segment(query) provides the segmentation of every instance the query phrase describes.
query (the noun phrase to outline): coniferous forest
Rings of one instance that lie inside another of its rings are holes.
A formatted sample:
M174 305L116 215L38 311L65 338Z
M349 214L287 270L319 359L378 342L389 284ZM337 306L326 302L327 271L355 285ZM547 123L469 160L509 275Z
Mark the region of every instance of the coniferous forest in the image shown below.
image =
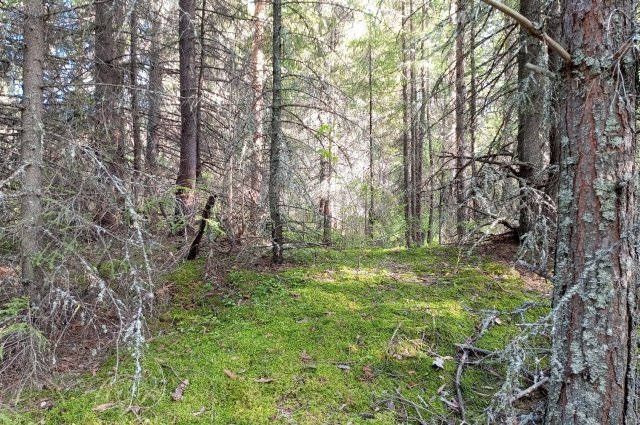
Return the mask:
M460 424L631 425L639 423L637 378L640 264L637 152L638 10L632 0L0 0L0 424Z

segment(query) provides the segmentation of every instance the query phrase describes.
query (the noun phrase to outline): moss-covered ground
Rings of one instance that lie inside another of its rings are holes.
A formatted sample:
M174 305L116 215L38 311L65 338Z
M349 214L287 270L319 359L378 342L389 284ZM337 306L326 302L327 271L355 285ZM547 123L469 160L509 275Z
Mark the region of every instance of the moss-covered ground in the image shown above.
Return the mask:
M527 301L541 301L540 294L527 292L517 272L506 265L477 257L460 261L457 249L432 248L414 249L333 251L322 250L301 252L289 266L269 271L238 269L228 273L225 295L220 295L212 282L202 282L203 263L198 261L183 264L166 278L178 289L172 305L159 319L145 356L143 378L137 396L131 398L132 363L122 362L115 383L113 362L69 390L50 390L46 395L55 405L50 409L24 413L11 418L12 423L87 424L255 424L278 423L313 424L399 424L421 415L425 423L437 423L442 416L456 417L439 398L454 399L455 344L466 342L486 315L485 310L512 311ZM500 384L500 370L465 369L463 387L468 417L478 418ZM478 340L477 345L488 350L500 349L518 330L507 313ZM171 397L177 386L187 379L178 401ZM527 312L529 321L544 313L544 309L532 309ZM444 359L443 370L432 364L435 357ZM411 408L411 402L421 406L418 413Z

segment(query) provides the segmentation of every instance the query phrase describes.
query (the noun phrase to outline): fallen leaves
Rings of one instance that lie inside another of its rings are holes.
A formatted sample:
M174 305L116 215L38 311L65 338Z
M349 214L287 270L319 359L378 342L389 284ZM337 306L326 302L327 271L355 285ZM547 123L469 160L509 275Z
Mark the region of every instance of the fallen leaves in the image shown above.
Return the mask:
M174 391L171 395L172 399L175 401L180 401L183 399L183 395L184 391L188 386L189 385L189 381L190 380L186 379L179 383Z
M258 378L254 380L254 382L259 383L270 383L274 381L274 379L272 378L268 378L264 377L262 378Z

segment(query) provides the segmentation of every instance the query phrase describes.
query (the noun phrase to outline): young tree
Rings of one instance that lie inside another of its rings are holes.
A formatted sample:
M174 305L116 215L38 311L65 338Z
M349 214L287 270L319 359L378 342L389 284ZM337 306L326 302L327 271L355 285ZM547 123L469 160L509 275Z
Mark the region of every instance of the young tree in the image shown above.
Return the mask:
M638 306L638 207L636 197L638 179L636 163L636 61L633 53L635 2L624 0L605 2L572 0L563 2L562 44L573 56L563 70L563 86L560 111L561 154L560 158L561 176L558 201L559 225L557 241L555 291L554 297L555 311L549 395L546 419L547 425L596 424L637 424L635 377L636 373Z
M44 131L43 112L43 69L45 57L45 39L42 0L28 0L25 4L24 41L23 88L22 123L21 158L24 168L22 208L21 258L22 266L22 280L32 298L37 298L42 289L39 285L36 267L34 261L39 249L40 225L42 185L42 156Z
M195 194L197 155L197 85L195 43L195 0L179 0L179 48L180 70L180 112L181 118L180 161L177 179L176 202L177 200L176 214L186 218L194 212L196 200Z
M273 7L272 64L273 70L271 132L270 156L269 203L272 231L273 255L273 262L280 264L283 260L283 220L281 207L282 187L282 167L283 145L281 125L282 94L282 0L273 0Z

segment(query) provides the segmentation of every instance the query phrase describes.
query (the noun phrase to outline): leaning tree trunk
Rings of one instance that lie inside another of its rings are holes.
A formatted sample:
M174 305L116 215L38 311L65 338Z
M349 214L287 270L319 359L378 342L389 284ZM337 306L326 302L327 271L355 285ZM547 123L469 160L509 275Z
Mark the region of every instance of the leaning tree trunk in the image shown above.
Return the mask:
M561 142L559 204L559 225L556 256L555 309L550 385L546 425L594 424L637 424L635 379L637 350L638 219L636 193L638 182L635 143L635 85L636 69L633 45L635 8L633 1L621 0L606 2L573 0L564 2L562 23L563 45L573 54L572 63L565 67L560 123Z
M180 164L176 184L177 184L176 197L177 204L176 213L178 219L185 220L194 213L195 203L195 193L197 158L197 85L195 43L195 0L179 0L179 49L180 71L180 102L181 124L180 153Z
M273 262L280 264L283 260L283 220L281 208L282 165L283 145L281 129L282 87L282 40L281 36L282 26L282 0L273 0L273 41L272 52L273 84L272 88L273 92L271 124L270 165L269 192L269 204L272 229Z
M25 4L24 43L25 48L23 70L22 138L21 149L21 157L24 168L22 207L21 256L22 280L29 295L36 301L41 290L41 282L37 281L37 269L34 263L34 258L38 252L39 248L42 183L41 178L43 139L44 134L43 119L43 104L42 100L43 70L45 47L43 8L42 0L28 0Z

